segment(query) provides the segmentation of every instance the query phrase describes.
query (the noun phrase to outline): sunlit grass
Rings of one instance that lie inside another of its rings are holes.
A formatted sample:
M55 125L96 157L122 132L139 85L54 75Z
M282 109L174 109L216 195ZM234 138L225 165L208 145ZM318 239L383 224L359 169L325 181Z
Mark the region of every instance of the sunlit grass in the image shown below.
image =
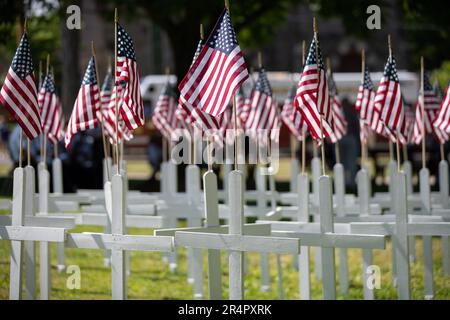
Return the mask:
M128 298L133 299L193 299L193 286L187 283L186 258L186 249L178 247L179 259L179 267L177 273L170 273L168 266L163 262L161 253L131 252L131 275L128 280ZM65 286L69 275L65 273L58 273L56 267L56 245L52 245L52 286L51 299L111 299L111 275L110 268L103 265L103 251L99 250L73 249L66 249L66 265L79 265L81 271L81 289L70 290ZM271 287L269 292L260 292L260 269L259 265L260 257L257 253L249 253L248 258L248 272L245 278L245 299L279 299L276 274L276 258L275 254L270 254L271 274ZM387 250L374 250L374 263L381 268L381 288L375 291L376 299L397 299L396 291L392 284L391 263L391 248L389 242ZM363 299L362 289L361 250L355 249L348 250L349 279L350 279L348 296L344 296L340 293L339 280L337 289L338 299ZM441 246L438 237L433 242L435 299L450 299L450 276L442 276ZM298 274L293 265L293 255L282 255L283 283L286 299L298 299ZM423 267L422 242L420 238L416 242L417 261L411 265L411 278L412 298L417 299L423 299ZM0 299L7 299L9 287L9 269L10 243L6 241L0 241ZM314 249L311 249L311 286L313 299L322 299L321 283L314 278ZM226 253L222 252L222 273L223 293L224 297L228 297L228 271ZM102 232L102 227L78 227L73 231L80 232L87 231ZM136 229L132 228L129 233L136 234L153 234L151 229ZM205 279L204 284L205 298L207 295L206 256L204 262ZM338 252L335 260L339 263ZM337 278L339 274L337 266L336 272Z

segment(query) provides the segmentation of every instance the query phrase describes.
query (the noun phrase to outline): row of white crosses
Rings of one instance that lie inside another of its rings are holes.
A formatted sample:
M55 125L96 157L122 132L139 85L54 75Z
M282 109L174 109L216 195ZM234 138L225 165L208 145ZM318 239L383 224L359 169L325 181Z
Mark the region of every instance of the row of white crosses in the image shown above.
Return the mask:
M204 187L206 226L197 228L162 229L155 231L155 235L175 235L175 246L183 246L191 248L201 248L208 249L208 265L209 299L222 299L221 283L220 250L227 250L229 254L229 299L244 299L244 253L249 251L265 253L299 253L300 248L298 239L283 238L270 236L270 225L244 224L244 198L243 175L241 171L233 170L228 176L228 197L230 214L229 219L229 225L219 225L219 206L218 201L217 178L214 172L209 171L203 176Z
M112 295L114 299L126 299L126 284L125 251L131 250L158 251L168 252L173 251L173 242L171 237L136 236L125 234L125 221L129 224L136 226L155 227L155 222L147 219L151 217L135 217L129 221L129 215L125 216L126 188L122 175L115 175L112 180L105 183L105 193L106 205L111 221L111 232L102 234L94 233L67 233L67 229L72 229L76 224L103 225L107 224L105 220L106 216L86 215L81 220L70 216L49 216L45 207L49 201L45 197L45 191L40 198L38 215L34 216L35 212L34 205L34 178L35 174L32 166L14 169L12 212L12 217L4 216L0 221L0 240L11 240L10 299L22 299L22 278L25 278L26 299L36 299L35 251L34 246L35 242L40 242L40 299L49 299L51 288L49 242L55 242L67 248L80 248L111 250L112 288ZM40 178L41 191L48 187L48 172L45 167L41 167ZM25 277L22 276L24 264L26 272Z

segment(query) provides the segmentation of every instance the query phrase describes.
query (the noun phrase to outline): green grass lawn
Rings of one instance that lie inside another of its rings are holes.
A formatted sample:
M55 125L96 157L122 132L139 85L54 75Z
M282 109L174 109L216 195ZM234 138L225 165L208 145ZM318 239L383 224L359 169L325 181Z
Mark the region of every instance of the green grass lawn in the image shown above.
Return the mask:
M193 288L186 280L186 249L178 247L179 259L179 269L177 273L170 273L167 265L163 263L161 253L131 252L131 275L128 280L128 299L193 299ZM56 245L52 245L52 299L111 299L111 276L110 268L103 266L103 251L99 250L71 249L66 249L66 265L79 265L81 271L81 288L71 290L67 288L66 283L69 275L65 273L58 273L56 267ZM249 253L248 273L245 278L245 299L278 299L275 262L275 255L270 255L271 265L271 287L269 292L264 293L260 292L260 278L259 257L258 253ZM381 288L375 291L376 299L396 299L396 291L392 284L390 242L386 250L375 250L373 262L381 268ZM338 299L362 299L361 250L351 249L349 253L349 273L350 285L349 294L346 298L340 294L338 285ZM441 248L439 238L433 240L434 275L435 295L436 299L450 299L450 277L442 276ZM293 257L289 255L282 255L283 281L286 299L298 299L298 274L293 266ZM423 299L423 283L422 242L419 238L416 243L417 261L411 268L411 277L412 298L417 299ZM7 299L9 287L9 271L10 243L6 241L0 241L0 299ZM224 293L224 297L228 297L228 279L226 254L222 252L222 278ZM312 277L312 299L321 299L321 284ZM101 227L76 227L75 232L91 231L96 232L102 232ZM131 234L153 234L151 229L130 229ZM205 275L204 288L205 296L207 293L207 280ZM312 259L311 272L312 276L314 269L314 259ZM204 263L204 271L206 276L206 257ZM313 248L310 257L314 257Z

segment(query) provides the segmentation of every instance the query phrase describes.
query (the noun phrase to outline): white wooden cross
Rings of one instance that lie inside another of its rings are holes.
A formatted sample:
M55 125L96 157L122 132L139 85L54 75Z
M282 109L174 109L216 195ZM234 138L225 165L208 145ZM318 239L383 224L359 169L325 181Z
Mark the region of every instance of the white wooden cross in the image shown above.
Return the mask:
M71 248L82 248L111 250L112 289L112 298L116 300L126 299L126 273L125 252L130 250L147 251L159 251L166 252L173 251L173 238L165 236L147 236L129 235L125 234L126 204L126 192L125 179L120 175L117 174L112 177L111 185L112 195L112 203L111 207L112 213L111 230L111 234L93 233L72 233L67 235L66 247Z
M322 275L323 287L323 295L324 299L335 299L336 293L334 250L335 247L344 248L363 248L368 249L379 248L383 249L385 246L385 238L372 235L348 234L348 225L342 225L334 224L333 213L332 209L333 205L331 187L331 179L327 176L321 176L319 180L320 193L319 191L320 201L319 209L320 217L320 224L304 222L272 222L272 234L277 236L298 237L304 246L312 246L321 247L321 259L322 263L319 271ZM303 274L299 277L306 281L300 289L303 293L302 298L309 297L309 275L305 272L309 270L308 263L305 258L303 269ZM305 183L304 176L299 182ZM301 215L299 216L303 221L306 217ZM303 209L301 213L303 214L307 211ZM298 188L302 188L300 183ZM302 264L299 269L302 270ZM305 231L304 228L310 229ZM335 227L337 228L335 233Z
M244 269L243 260L243 253L249 251L264 252L287 253L299 253L299 241L296 239L286 239L274 238L269 236L253 235L256 234L266 234L270 233L270 226L266 225L257 225L253 224L247 225L243 224L244 211L243 200L243 174L239 171L232 171L228 179L229 185L229 201L230 209L229 226L210 226L202 228L198 228L171 230L156 230L155 235L164 234L168 232L175 232L175 242L176 246L182 246L207 249L217 255L220 249L229 250L230 299L243 299L244 295L243 286ZM214 208L207 212L207 220L214 224L218 223L217 200L217 184L215 174L209 171L204 177L205 185L205 201L207 209ZM214 289L217 295L218 293L217 287L220 286L220 278L217 274L210 279L219 279L213 284L210 283L210 290ZM210 262L212 257L209 255L209 271L214 270L220 270L220 264Z
M24 255L24 241L40 241L41 243L56 242L63 242L65 237L65 229L61 228L55 228L32 226L25 226L25 222L35 224L39 221L29 216L25 218L25 170L22 168L17 168L14 170L13 185L12 226L0 226L0 239L5 240L11 240L11 254L10 277L10 299L18 300L22 298L23 261ZM31 284L26 291L33 290L33 286ZM27 297L32 297L33 293L28 291ZM41 251L41 255L47 253ZM46 299L42 295L40 299ZM41 283L41 286L45 286L46 284ZM46 280L41 277L41 281Z
M416 222L408 223L408 209L406 179L406 174L402 172L397 172L396 177L397 182L395 192L396 205L394 209L396 216L396 220L395 224L389 222L351 223L351 231L359 233L381 234L392 236L396 262L397 287L398 293L400 299L410 299L410 290L409 253L408 236L423 236L426 246L424 247L425 263L425 298L429 299L433 298L432 259L430 259L431 252L428 247L426 238L433 236L450 236L450 223L438 222L439 223L427 222ZM426 178L426 171L421 171L422 179Z
M204 189L204 209L198 210L199 213L204 210L206 214L206 227L193 227L155 230L155 235L163 235L174 236L176 231L204 232L223 233L227 232L227 226L220 226L219 219L220 217L219 212L217 178L213 171L208 171L203 175ZM220 275L220 250L208 249L208 264L209 296L210 299L222 299ZM203 281L201 259L194 259L194 297L200 300L203 296ZM246 226L245 227L246 231L254 235L266 235L270 234L270 230L265 226L260 227L256 225ZM203 218L202 214L199 218Z
M439 196L441 204L443 209L450 209L449 183L449 171L448 162L445 160L441 160L439 164ZM442 251L443 269L444 275L449 276L450 274L450 237L442 237Z

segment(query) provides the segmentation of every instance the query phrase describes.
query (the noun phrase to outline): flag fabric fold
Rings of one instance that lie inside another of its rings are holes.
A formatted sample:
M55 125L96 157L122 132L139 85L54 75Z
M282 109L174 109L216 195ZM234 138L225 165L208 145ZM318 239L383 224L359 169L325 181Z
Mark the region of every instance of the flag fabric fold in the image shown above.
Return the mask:
M38 99L38 94L34 78L31 51L28 38L25 32L21 38L19 45L14 56L0 92L0 102L17 121L29 139L35 139L41 132L41 120Z
M314 37L310 46L305 64L297 88L295 100L295 105L302 115L307 124L312 137L317 140L328 137L333 140L333 123L332 114L325 69L319 44ZM316 44L317 50L318 62L316 58ZM322 121L322 132L320 129Z
M143 103L140 91L139 75L136 60L134 45L132 39L121 25L117 23L117 64L115 84L121 88L120 90L124 90L122 97L123 101L119 110L122 115L123 120L129 130L133 130L144 125L145 120Z
M61 104L56 92L54 77L52 72L49 72L46 76L38 95L38 102L40 109L42 130L53 145L55 144L60 140L64 138L64 117Z
M100 111L100 96L96 73L96 67L94 57L91 57L88 64L78 95L76 99L72 113L70 118L65 136L65 142L66 148L69 148L73 137L77 133L90 129L96 128L98 123L97 113Z
M284 125L288 128L292 135L298 140L302 140L304 137L307 129L307 125L302 116L300 112L295 108L294 103L295 96L297 87L293 86L288 93L288 95L285 100L280 115L280 119Z
M373 83L370 76L370 71L366 65L364 72L364 78L358 89L358 93L355 105L355 109L360 112L359 113L360 120L364 121L367 125L375 131L377 127L378 123L375 122L379 119L374 119L374 101L375 95Z
M332 74L330 71L328 80L330 84L330 101L332 110L333 118L333 130L334 134L330 136L331 142L335 143L341 139L347 132L347 122L345 116L344 110L342 104L338 95L337 88Z
M450 84L447 88L445 96L440 106L437 114L433 123L434 130L440 144L442 144L448 141L450 132Z
M201 131L212 130L219 130L220 126L217 120L212 116L202 110L197 106L193 104L186 100L184 96L180 94L178 105L178 109L176 112L177 118L183 121L188 125L194 126ZM200 39L191 64L191 68L192 68L203 47L203 41Z
M430 81L429 76L425 72L423 82L424 87L423 98L420 92L419 97L417 103L415 115L415 119L413 133L413 140L415 144L420 144L423 138L422 135L422 121L424 121L424 128L425 134L429 134L434 133L437 139L440 133L436 127L436 133L433 123L438 113L439 109L439 100L433 87ZM424 119L422 113L422 104L423 102L424 115Z
M224 9L208 39L203 46L198 56L179 86L180 94L180 100L189 106L193 106L215 117L224 112L236 90L248 77L248 73L243 54L238 44L236 36L233 28L228 10Z
M277 138L272 133L275 129L279 129L279 113L276 101L275 100L272 95L272 90L264 68L260 68L257 81L250 101L250 112L247 121L247 132L254 138L262 138L262 135L270 131L271 138Z
M384 125L384 128L392 140L403 144L407 142L406 131L406 125L405 116L403 108L403 102L400 85L396 68L396 62L394 57L391 54L388 58L384 71L383 76L378 87L374 102L375 106L375 110L381 114L381 120Z

